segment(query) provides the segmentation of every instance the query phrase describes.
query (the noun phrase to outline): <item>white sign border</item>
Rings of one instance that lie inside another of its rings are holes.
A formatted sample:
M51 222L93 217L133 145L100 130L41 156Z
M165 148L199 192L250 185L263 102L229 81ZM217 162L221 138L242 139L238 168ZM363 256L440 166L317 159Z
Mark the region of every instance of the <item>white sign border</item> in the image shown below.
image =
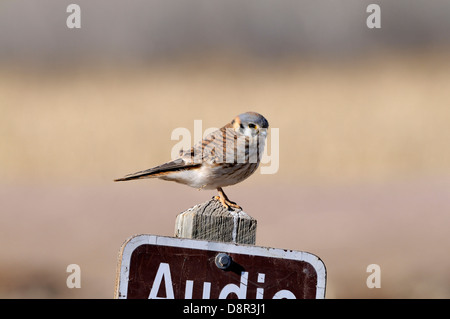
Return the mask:
M280 249L265 247L218 242L170 237L142 234L131 236L122 246L118 261L120 266L120 272L117 274L114 298L119 299L126 299L128 290L129 272L131 256L135 249L144 244L194 249L223 252L257 256L288 259L307 262L312 265L316 272L317 276L316 299L325 299L326 277L326 269L324 263L316 255L306 252Z

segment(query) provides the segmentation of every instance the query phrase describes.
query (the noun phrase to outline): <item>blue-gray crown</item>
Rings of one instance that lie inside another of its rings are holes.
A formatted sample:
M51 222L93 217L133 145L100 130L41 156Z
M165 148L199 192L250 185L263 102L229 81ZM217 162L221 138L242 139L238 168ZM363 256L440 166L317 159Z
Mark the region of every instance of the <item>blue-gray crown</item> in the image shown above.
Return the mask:
M265 117L258 113L254 112L245 112L247 113L243 113L238 116L241 122L241 123L246 124L252 123L257 125L261 128L268 128L269 124Z

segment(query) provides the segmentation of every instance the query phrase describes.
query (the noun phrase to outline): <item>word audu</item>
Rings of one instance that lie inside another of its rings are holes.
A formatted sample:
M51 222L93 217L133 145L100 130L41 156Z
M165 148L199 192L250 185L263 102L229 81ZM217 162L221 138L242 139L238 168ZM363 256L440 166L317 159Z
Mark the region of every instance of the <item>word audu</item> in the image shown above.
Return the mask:
M149 294L148 299L175 299L174 286L172 282L172 278L169 264L161 262L159 266ZM250 273L241 271L240 284L238 285L231 283L224 286L220 291L218 299L227 299L229 295L233 294L237 296L238 299L249 299L247 298L263 299L264 295L264 288L257 288L255 297L251 296L247 296L248 278ZM297 299L293 292L283 289L273 295L272 299ZM186 280L184 299L192 299L193 291L194 281L190 280ZM211 288L212 282L203 282L203 288L202 299L211 299ZM166 296L162 297L158 296L160 289L164 282ZM265 275L260 273L258 276L258 283L264 283Z
M270 166L261 166L261 174L274 174L278 171L279 165L279 128L271 128L270 133L271 137L270 141L271 151L270 157L267 153L267 148L265 148L267 132L267 129L262 129L259 135L251 137L241 135L237 136L232 128L227 128L225 134L216 128L207 128L202 135L202 120L194 120L194 143L200 142L203 137L214 141L210 143L205 143L203 149L194 149L193 160L196 163L201 163L204 157L214 158L214 162L219 163L256 163L259 161L263 164L270 164ZM186 128L179 127L173 130L171 136L171 140L180 140L173 147L171 153L172 160L176 159L185 151L191 149L192 143L191 144L192 137L191 132Z

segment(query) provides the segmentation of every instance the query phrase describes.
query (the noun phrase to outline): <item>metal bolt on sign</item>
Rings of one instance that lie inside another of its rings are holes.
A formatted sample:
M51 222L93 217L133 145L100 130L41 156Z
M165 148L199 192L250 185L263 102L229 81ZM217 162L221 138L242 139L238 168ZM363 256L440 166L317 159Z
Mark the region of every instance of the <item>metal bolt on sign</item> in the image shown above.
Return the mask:
M218 253L220 254L216 255L215 262L216 266L220 269L224 270L228 268L231 265L232 259L230 256L224 253Z

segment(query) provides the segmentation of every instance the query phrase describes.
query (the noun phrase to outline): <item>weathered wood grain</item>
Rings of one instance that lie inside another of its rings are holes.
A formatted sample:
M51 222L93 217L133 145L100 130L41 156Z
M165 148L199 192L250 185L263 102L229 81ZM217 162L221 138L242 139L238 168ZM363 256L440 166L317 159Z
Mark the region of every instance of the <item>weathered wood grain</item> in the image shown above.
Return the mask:
M181 213L176 217L175 228L175 237L182 238L198 239L223 242L229 242L233 243L254 245L256 241L256 235L257 221L242 210L232 209L226 210L218 200L212 199L208 201L197 205Z

